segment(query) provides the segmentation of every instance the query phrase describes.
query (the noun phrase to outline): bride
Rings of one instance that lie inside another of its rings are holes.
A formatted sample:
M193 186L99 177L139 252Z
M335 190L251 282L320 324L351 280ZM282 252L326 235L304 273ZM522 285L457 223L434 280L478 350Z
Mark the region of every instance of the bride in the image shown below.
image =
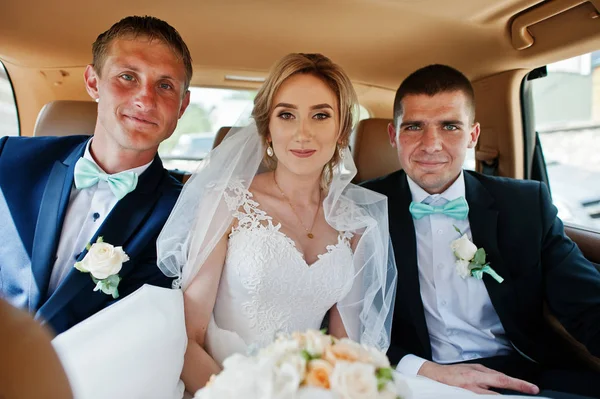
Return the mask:
M184 289L185 320L188 339L182 376L187 391L193 392L203 387L211 375L219 372L223 359L236 352L248 352L272 342L277 333L318 329L326 319L330 334L374 345L384 351L388 348L397 271L389 244L386 197L349 183L356 172L348 147L350 133L356 117L357 101L351 82L341 68L320 54L289 54L275 65L255 99L251 122L240 128L234 128L217 148L211 152L185 186L181 196L158 240L159 266L166 275L177 278L175 286Z

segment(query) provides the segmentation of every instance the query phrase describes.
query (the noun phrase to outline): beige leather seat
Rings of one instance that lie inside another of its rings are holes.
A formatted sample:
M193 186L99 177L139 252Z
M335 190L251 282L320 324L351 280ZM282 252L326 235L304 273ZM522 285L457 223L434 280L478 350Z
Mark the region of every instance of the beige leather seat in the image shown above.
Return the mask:
M353 156L358 172L353 182L357 183L383 176L401 169L398 159L396 149L390 146L387 130L387 125L393 121L390 119L376 118L361 120L357 125L353 141L351 144Z
M213 144L213 148L217 147L222 141L225 137L231 128L231 126L222 126L217 132L214 139Z
M66 101L60 100L51 102L45 105L40 112L37 119L34 130L34 136L59 136L82 135L93 135L97 117L97 104L92 101Z

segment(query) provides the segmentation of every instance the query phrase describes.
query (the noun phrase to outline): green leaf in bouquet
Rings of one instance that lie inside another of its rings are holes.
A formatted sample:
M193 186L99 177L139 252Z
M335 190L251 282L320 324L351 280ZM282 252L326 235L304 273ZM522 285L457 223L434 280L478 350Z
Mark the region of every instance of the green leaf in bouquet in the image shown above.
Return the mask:
M301 356L308 362L315 359L320 359L321 357L320 355L316 354L312 354L305 349L304 348L301 352Z
M385 387L388 383L393 381L393 376L392 369L390 368L381 368L376 371L377 382L379 391L385 388Z
M475 253L473 260L473 262L477 263L479 265L484 265L486 262L486 254L484 249L483 248L479 248Z
M377 369L376 373L378 380L379 378L386 379L389 381L392 381L393 379L393 373L391 368L379 368L381 369Z
M306 350L305 349L301 351L301 355L308 363L312 358L312 357L310 353Z

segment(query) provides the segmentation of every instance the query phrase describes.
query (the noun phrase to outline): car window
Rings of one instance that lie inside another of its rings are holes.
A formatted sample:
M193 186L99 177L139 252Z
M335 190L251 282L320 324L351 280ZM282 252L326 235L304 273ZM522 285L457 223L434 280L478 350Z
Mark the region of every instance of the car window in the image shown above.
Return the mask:
M192 87L189 106L180 120L172 136L161 144L159 148L159 153L167 169L177 169L192 172L196 169L200 162L211 149L217 131L224 126L232 126L242 114L251 110L256 91L248 90L220 89Z
M3 64L0 61L0 137L5 136L19 136L19 124L16 104L12 85Z
M553 200L558 209L560 218L566 222L600 231L600 51L557 62L547 66L548 76L531 81L535 127L539 135L547 170Z
M197 168L200 162L212 148L216 133L221 127L235 125L236 121L243 115L248 115L252 108L256 91L245 90L205 88L191 87L190 104L182 117L179 121L176 129L171 137L160 144L159 153L167 170L168 169L192 172ZM360 105L359 120L370 118L368 110Z

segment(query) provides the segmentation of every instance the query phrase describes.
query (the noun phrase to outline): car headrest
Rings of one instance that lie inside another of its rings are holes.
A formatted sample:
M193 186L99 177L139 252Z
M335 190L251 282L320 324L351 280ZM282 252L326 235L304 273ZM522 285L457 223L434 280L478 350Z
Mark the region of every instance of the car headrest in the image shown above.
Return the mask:
M357 125L352 146L353 157L358 171L354 181L357 183L386 175L395 171L401 169L396 150L390 144L387 129L388 124L394 122L390 119L376 118L361 120Z
M222 126L217 132L215 136L213 144L213 148L217 147L222 141L225 137L231 128L231 126Z
M45 105L40 112L36 121L34 132L34 136L60 136L83 135L91 135L94 133L97 116L97 104L92 101L66 101L61 100L51 102Z

